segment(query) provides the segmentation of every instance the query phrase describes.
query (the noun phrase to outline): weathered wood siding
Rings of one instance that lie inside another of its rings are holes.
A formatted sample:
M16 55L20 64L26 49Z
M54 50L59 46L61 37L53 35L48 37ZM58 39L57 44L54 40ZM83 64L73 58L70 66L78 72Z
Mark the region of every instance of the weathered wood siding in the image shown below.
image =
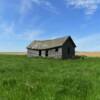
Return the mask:
M35 50L28 49L27 51L28 57L38 57L39 55L39 51Z
M45 50L42 50L41 52L41 56L44 57L45 57Z
M58 48L57 52L56 49L57 48L52 48L54 49L49 49L48 52L48 57L53 58L62 58L62 48ZM28 57L38 57L39 55L39 50L34 50L28 49L27 53L28 55ZM46 50L41 50L41 57L46 57Z
M62 57L63 59L72 58L75 56L75 48L71 41L67 41L69 42L65 42L62 48ZM68 50L69 48L70 50L71 51ZM69 52L70 52L70 53L69 54Z
M58 48L57 52L55 47L54 49L49 50L48 53L48 57L55 58L62 58L62 48Z
M28 57L39 57L39 56L43 57L56 58L63 58L61 59L73 58L75 55L75 45L74 45L72 40L69 38L69 41L65 41L65 42L62 46L53 48L52 49L42 50L34 50L28 49L27 53L28 55ZM38 51L41 51L41 55L39 54L40 52Z

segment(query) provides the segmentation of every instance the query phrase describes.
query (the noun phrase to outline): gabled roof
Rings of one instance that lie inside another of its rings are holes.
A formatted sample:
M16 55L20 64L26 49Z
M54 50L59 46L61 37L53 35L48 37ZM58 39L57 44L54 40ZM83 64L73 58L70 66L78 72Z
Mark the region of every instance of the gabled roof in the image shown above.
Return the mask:
M72 38L70 36L66 36L66 37L59 38L50 40L46 40L42 41L36 40L31 43L27 48L30 49L35 49L39 50L44 49L48 49L57 47L61 46L70 38ZM71 42L75 43L73 41ZM76 44L74 44L74 45L75 45Z

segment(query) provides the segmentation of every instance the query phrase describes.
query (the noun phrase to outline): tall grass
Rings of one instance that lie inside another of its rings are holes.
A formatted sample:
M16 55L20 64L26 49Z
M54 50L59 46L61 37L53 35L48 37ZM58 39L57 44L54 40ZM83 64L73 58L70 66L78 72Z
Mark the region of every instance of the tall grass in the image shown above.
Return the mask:
M73 60L63 60L38 58L28 58L25 56L4 55L0 55L0 100L100 100L100 58L88 58Z

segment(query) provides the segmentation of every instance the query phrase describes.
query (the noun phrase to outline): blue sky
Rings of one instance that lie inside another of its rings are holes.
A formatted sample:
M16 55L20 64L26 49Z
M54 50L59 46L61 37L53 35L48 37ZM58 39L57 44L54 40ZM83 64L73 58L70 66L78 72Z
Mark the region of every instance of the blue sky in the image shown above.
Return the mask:
M47 39L51 39L59 37L67 36L71 36L75 42L77 46L77 51L100 51L100 0L0 0L0 51L24 51L26 50L26 46L32 41L38 39L42 39L40 40Z

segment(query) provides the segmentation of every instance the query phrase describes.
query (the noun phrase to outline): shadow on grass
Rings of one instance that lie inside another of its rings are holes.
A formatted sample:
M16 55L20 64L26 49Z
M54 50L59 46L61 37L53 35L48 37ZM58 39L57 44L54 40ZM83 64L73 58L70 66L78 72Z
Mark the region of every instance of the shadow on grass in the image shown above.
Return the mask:
M87 58L87 56L80 56L76 55L73 59L83 59L83 60Z

